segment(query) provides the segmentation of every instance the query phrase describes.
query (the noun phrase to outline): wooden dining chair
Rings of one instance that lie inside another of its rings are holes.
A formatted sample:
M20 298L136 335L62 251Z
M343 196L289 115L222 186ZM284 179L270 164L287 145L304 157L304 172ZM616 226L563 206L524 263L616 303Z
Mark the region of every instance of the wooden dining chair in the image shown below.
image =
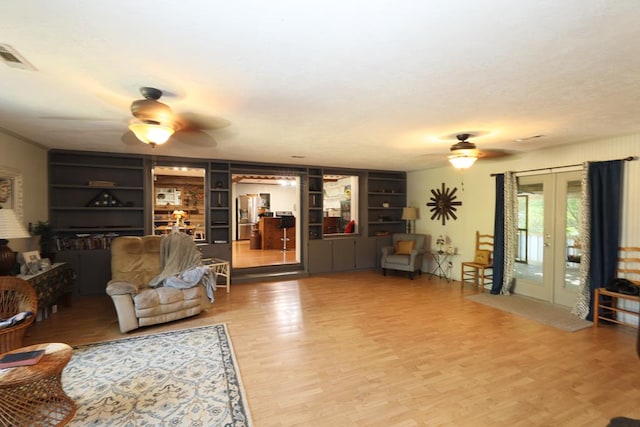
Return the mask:
M461 292L464 288L464 285L467 279L477 288L479 286L482 293L486 285L492 284L493 278L493 260L494 236L489 234L481 234L476 230L474 260L461 263Z

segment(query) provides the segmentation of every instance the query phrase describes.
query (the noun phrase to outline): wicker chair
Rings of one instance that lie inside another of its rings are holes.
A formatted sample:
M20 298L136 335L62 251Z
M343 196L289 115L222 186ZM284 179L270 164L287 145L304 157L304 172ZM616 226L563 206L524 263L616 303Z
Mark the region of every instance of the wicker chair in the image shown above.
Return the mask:
M30 283L20 278L9 276L2 276L0 279L0 319L7 319L21 312L29 311L34 314L17 325L0 329L0 354L14 349L22 347L23 339L27 328L35 319L37 312L37 296L35 291Z

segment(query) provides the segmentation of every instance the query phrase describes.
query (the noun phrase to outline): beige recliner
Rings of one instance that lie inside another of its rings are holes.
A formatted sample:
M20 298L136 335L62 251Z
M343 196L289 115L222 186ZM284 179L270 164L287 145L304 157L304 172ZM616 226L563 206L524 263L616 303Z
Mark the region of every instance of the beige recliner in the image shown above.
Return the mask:
M163 269L161 256L161 241L164 236L123 236L114 239L111 245L111 261L112 279L108 283L106 291L111 297L115 305L121 333L124 333L143 326L147 326L171 321L199 314L203 310L211 306L207 297L205 287L200 284L190 288L182 289L164 286L153 288L149 286L150 281L162 273Z

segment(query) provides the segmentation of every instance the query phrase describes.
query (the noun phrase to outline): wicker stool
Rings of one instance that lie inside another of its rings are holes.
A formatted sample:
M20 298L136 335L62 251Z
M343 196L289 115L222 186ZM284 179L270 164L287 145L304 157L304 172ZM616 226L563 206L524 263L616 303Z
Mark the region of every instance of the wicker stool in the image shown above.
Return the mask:
M44 349L46 354L39 362L34 365L0 369L0 424L10 426L64 426L73 418L77 408L74 402L67 396L62 387L61 380L61 374L71 357L72 351L70 346L60 343L47 343L25 347L11 351L11 353Z

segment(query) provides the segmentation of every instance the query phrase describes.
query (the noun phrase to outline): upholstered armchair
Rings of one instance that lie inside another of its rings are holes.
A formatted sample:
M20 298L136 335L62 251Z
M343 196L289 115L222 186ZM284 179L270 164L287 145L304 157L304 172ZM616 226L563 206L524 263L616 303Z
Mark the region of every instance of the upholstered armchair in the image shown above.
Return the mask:
M168 286L150 287L149 284L160 276L163 271L161 252L161 241L169 235L162 236L124 236L114 239L111 245L111 263L112 277L107 286L106 292L112 298L117 314L120 330L123 333L142 327L171 321L196 315L210 306L205 287L201 285L182 289ZM193 250L198 251L191 236L185 235L184 241L190 240L193 244Z
M392 237L393 246L383 247L382 252L381 266L385 276L388 268L389 269L409 272L409 277L413 280L415 272L421 273L422 264L424 259L426 235L418 234L394 233Z

